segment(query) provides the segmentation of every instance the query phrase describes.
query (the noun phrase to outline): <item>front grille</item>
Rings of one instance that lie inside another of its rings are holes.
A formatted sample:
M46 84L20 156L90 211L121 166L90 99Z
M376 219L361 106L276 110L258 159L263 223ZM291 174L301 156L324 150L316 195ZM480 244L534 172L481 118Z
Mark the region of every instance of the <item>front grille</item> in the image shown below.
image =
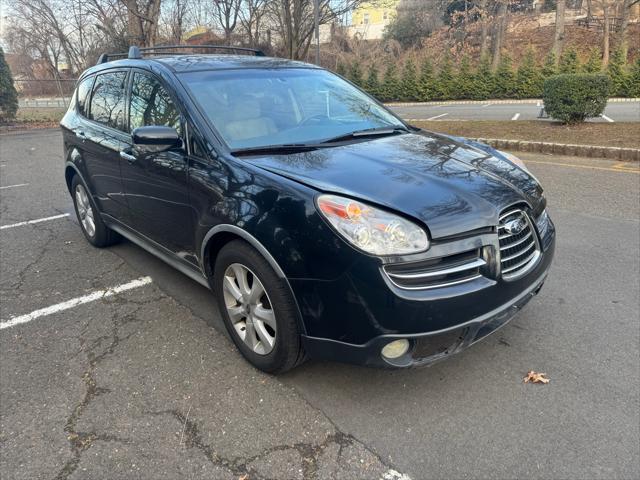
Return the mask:
M407 289L427 289L445 287L468 282L481 277L480 269L487 263L481 256L481 249L474 249L469 251L458 254L416 262L404 264L386 265L383 269L389 278L396 286Z
M527 214L523 211L519 209L512 209L500 216L498 231L499 235L501 272L503 280L514 280L523 276L535 266L540 256L540 246L535 231Z

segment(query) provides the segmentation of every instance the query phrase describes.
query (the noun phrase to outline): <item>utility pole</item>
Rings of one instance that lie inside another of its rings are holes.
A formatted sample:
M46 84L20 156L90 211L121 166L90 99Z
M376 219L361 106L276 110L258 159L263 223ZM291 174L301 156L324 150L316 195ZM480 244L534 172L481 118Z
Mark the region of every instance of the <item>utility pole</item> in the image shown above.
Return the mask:
M314 0L314 18L315 26L316 48L316 65L320 66L320 50L319 27L319 6L320 0Z

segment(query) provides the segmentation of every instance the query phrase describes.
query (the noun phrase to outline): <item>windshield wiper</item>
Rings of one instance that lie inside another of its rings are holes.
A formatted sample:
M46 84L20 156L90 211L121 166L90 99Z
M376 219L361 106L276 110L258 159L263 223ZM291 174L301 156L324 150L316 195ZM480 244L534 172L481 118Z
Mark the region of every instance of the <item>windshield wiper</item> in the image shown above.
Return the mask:
M356 139L371 136L379 136L394 135L400 133L410 133L409 129L403 126L386 126L384 127L376 127L367 129L359 130L338 136L322 141L322 144L339 142L352 139Z
M311 144L301 143L299 144L286 144L251 147L236 149L231 151L232 154L237 155L256 155L266 153L284 154L304 152L315 150L320 147L316 144Z

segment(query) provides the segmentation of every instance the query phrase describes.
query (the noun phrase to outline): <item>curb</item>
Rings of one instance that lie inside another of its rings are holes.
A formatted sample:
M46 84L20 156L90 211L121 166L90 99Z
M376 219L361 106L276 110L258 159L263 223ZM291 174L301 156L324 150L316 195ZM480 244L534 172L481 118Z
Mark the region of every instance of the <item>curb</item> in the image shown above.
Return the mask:
M392 102L384 103L384 105L392 107L411 106L447 105L474 105L497 104L542 104L542 99L493 99L478 101L480 100L474 100L449 101L413 102ZM607 102L611 103L640 102L640 98L609 98Z
M502 149L514 151L551 154L595 158L603 158L615 160L633 161L640 162L640 149L584 145L551 143L503 139L494 139L478 138L477 141L491 146L498 149Z

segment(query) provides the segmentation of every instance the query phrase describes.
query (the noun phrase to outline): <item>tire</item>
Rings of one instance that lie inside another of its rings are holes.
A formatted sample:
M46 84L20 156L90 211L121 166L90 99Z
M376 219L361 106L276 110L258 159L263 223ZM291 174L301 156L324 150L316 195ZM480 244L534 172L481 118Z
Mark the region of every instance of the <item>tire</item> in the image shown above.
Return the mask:
M78 175L75 175L72 180L71 189L75 212L82 231L86 239L94 246L98 248L103 248L115 244L120 240L120 236L105 225L102 219L99 211L92 197Z
M214 289L222 317L229 333L235 344L245 358L255 367L265 372L273 374L282 373L295 367L303 361L305 356L301 342L297 319L297 308L287 283L279 277L262 255L242 240L234 240L225 245L217 256L214 269Z

